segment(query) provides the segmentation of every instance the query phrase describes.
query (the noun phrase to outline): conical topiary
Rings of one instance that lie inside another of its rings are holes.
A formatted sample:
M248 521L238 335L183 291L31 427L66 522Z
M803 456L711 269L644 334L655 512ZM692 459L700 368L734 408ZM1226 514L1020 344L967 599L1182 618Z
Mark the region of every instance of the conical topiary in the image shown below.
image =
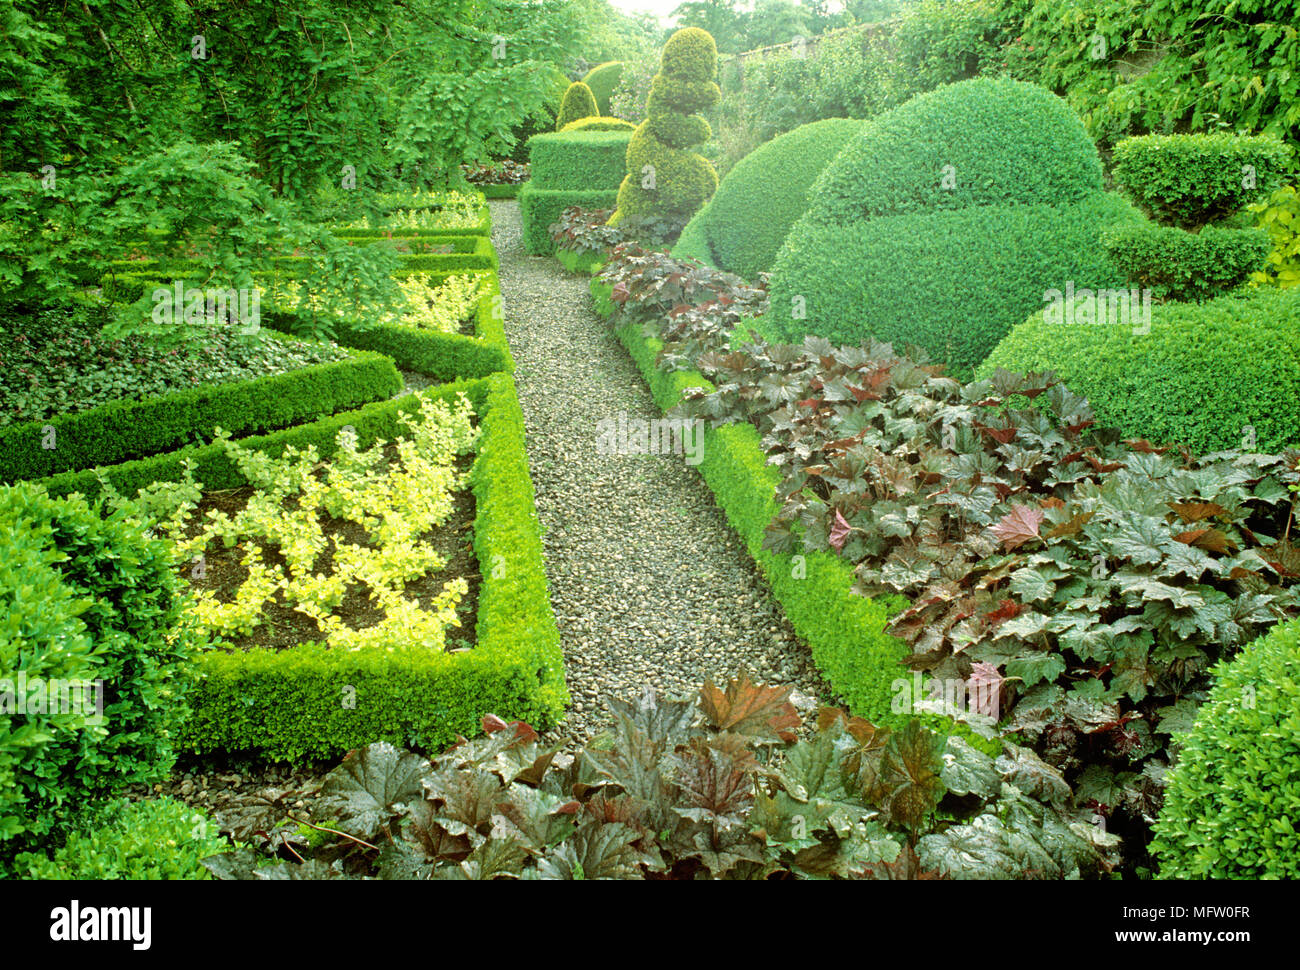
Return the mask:
M711 197L718 184L717 172L707 160L689 148L711 138L710 125L698 113L717 103L722 95L716 82L717 50L711 34L699 28L685 28L674 32L663 49L660 72L654 77L647 101L647 117L633 134L627 150L628 173L619 189L617 210L610 222L629 217L657 216L686 222Z
M579 81L571 84L565 92L556 124L556 131L562 130L566 125L582 118L597 116L599 112L595 98L591 90L585 83Z

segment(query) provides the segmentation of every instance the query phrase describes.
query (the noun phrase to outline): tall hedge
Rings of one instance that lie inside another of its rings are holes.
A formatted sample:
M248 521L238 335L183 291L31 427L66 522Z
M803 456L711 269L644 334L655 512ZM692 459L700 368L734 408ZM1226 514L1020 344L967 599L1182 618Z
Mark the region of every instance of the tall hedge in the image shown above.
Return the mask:
M625 159L631 133L625 130L591 131L577 129L534 136L529 143L532 176L518 194L525 250L534 255L548 255L555 249L547 229L568 206L577 205L590 209L612 208L625 170Z
M620 185L614 223L628 216L655 216L686 221L707 202L719 185L715 169L703 156L689 149L708 140L712 134L709 124L699 113L715 105L722 95L715 81L717 70L717 49L711 34L699 28L685 28L674 33L664 46L659 73L653 79L647 101L647 117L631 136L626 157L627 174Z
M937 89L871 121L830 162L812 187L807 211L789 233L772 267L772 308L761 329L792 342L809 333L852 344L873 338L920 347L963 377L1054 288L1119 286L1122 280L1106 258L1098 240L1103 228L1141 218L1132 206L1103 192L1100 162L1078 119L1060 99L1036 86L1010 80L981 78Z
M861 132L865 121L846 119L829 119L802 126L765 144L741 160L721 182L715 195L691 221L700 225L716 266L753 280L759 273L769 271L790 228L806 211L810 186L849 139Z
M1074 391L1088 398L1099 422L1156 442L1180 442L1201 453L1244 446L1271 452L1300 443L1300 410L1297 406L1297 390L1300 386L1300 289L1265 289L1226 296L1200 304L1169 303L1152 307L1149 333L1137 333L1133 326L1049 322L1037 313L1018 326L994 349L981 369L982 375L999 366L1015 371L1052 370Z
M1300 817L1300 620L1280 625L1215 670L1217 680L1172 768L1163 806L1153 830L1152 854L1158 861L1161 879L1300 879L1300 834L1294 822Z

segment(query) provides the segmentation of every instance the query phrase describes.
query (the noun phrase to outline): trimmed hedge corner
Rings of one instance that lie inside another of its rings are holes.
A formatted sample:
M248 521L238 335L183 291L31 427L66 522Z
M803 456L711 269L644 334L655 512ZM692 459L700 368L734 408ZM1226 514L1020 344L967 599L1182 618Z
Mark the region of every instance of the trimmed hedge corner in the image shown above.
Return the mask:
M524 250L531 255L551 255L555 250L555 245L549 233L549 226L558 221L564 210L570 206L579 206L585 209L604 209L614 207L617 195L617 190L555 190L538 188L530 181L523 188L518 195Z
M391 360L379 354L359 352L344 360L328 362L251 380L190 388L141 400L116 400L92 409L0 428L0 481L38 478L136 459L183 447L196 436L209 438L217 426L236 435L271 431L393 396L402 389L402 380ZM42 447L51 428L56 448ZM275 333L275 339L292 340Z
M431 751L462 735L479 733L482 716L490 712L543 727L557 723L568 700L559 635L550 603L538 523L524 445L524 424L512 378L502 373L474 382L437 389L439 398L465 391L479 415L483 432L470 478L476 501L474 546L481 573L475 648L461 653L434 653L401 645L390 651L342 651L308 643L286 650L212 651L202 657L194 697L195 714L182 733L182 745L196 753L245 752L273 760L334 757L354 747L381 740Z

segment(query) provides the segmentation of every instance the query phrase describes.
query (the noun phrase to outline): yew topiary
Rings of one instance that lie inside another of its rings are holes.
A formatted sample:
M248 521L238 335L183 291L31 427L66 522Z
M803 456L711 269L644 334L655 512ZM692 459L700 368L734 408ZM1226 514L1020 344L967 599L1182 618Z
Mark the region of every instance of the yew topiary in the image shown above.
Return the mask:
M599 111L595 98L590 88L584 83L580 81L572 83L565 92L556 124L556 131L562 130L568 125L577 120L598 115Z
M722 95L715 81L717 66L717 49L711 34L698 28L685 28L671 35L663 50L660 71L653 80L647 100L647 119L634 131L626 156L628 174L623 181L618 194L618 208L610 222L617 222L629 216L666 218L686 222L712 195L718 186L717 172L705 158L689 149L710 139L711 127L698 113L715 105Z

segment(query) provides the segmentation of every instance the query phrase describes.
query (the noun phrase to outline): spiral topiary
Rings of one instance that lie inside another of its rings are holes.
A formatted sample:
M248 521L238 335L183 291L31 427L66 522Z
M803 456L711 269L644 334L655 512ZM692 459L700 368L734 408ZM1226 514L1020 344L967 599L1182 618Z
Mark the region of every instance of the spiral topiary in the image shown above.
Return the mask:
M595 98L591 90L585 83L579 81L571 84L565 92L556 124L556 131L564 130L565 126L580 119L599 115L599 111Z
M664 46L660 70L653 80L647 100L647 116L631 137L626 156L628 173L620 186L617 209L610 223L615 223L627 217L658 217L686 221L711 197L718 185L716 170L704 157L687 149L711 138L711 127L698 113L716 104L722 95L715 80L717 69L717 49L711 34L699 28L684 28L674 33Z

